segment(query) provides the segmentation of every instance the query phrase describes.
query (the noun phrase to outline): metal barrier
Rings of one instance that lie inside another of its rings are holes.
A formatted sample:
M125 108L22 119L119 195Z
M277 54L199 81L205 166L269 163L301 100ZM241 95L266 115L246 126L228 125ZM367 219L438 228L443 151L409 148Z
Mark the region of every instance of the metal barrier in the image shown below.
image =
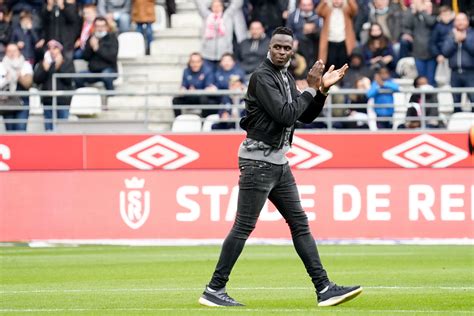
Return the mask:
M143 111L143 119L119 120L107 120L99 118L90 118L80 119L79 123L83 125L82 132L88 132L88 123L121 124L143 124L143 131L147 131L149 124L172 124L174 117L155 120L150 118L150 111L161 110L171 111L175 109L186 110L217 110L225 108L240 110L245 108L240 103L229 106L220 104L216 105L191 104L183 105L159 104L150 104L149 98L164 96L172 97L179 96L208 96L212 97L225 96L238 96L243 97L244 92L229 90L219 90L213 91L205 90L183 91L178 89L171 91L149 91L144 84L144 92L121 90L102 90L92 93L83 92L82 95L99 95L103 97L131 96L144 98L143 105L135 106L122 105L118 108L106 108L105 111L111 112L118 111ZM44 106L45 109L52 109L53 115L52 120L46 120L42 122L51 122L55 128L58 123L71 124L77 124L77 122L58 119L56 113L57 109L69 109L69 105L58 104L58 97L73 96L78 93L74 90L55 90L57 86L56 80L60 78L98 78L111 77L116 78L120 76L125 77L141 77L148 81L148 74L90 74L73 73L69 74L55 74L53 78L53 90L31 92L27 91L5 92L0 92L0 96L15 96L28 97L32 96L53 97L52 106ZM334 130L334 122L353 122L359 120L349 117L334 116L333 111L343 109L371 109L375 105L365 104L351 104L336 102L332 99L342 96L346 97L350 95L365 95L366 90L350 89L333 89L330 93L323 114L314 121L326 124L327 130ZM427 121L443 119L439 116L425 116L425 110L429 108L438 107L440 103L426 103L426 95L443 93L458 94L467 94L474 95L474 88L442 88L429 90L410 88L401 88L399 93L403 94L404 100L408 99L407 95L416 93L421 95L421 116L417 118L405 118L406 121L415 120L420 120L421 129L427 129ZM401 104L394 104L376 105L377 108L401 108L406 109L408 101ZM0 106L6 110L30 110L29 106L6 106ZM27 123L29 119L2 119L6 123ZM394 117L373 118L374 122L388 121L393 122ZM221 121L237 124L240 118L232 118ZM466 105L461 102L448 105L461 107ZM380 91L384 93L393 93L390 91ZM473 99L470 106L474 106ZM206 119L201 117L202 122Z

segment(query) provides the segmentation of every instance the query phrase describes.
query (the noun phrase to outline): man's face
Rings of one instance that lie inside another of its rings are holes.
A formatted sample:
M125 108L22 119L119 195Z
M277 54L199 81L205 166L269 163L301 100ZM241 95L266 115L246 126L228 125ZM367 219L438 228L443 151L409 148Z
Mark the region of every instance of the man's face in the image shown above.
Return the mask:
M235 63L232 57L228 56L224 56L221 61L220 64L223 70L228 71L232 69L234 67Z
M311 0L301 0L300 4L299 8L300 6L301 11L308 12L309 12L313 11L314 7L313 1Z
M252 22L249 28L250 35L252 39L260 39L262 36L264 32L264 29L261 23L259 22Z
M21 54L19 49L17 45L15 44L12 44L8 45L5 52L5 56L6 56L10 59L15 59L19 58Z
M384 69L381 69L379 73L382 79L383 80L385 81L390 79L391 78L390 73L386 68L382 68Z
M442 11L439 16L441 21L446 24L448 24L451 20L453 16L452 11Z
M389 4L389 0L374 0L374 7L379 10L382 9L383 9L387 8Z
M107 32L108 30L107 25L105 21L104 21L99 20L94 23L94 28L95 32Z
M460 31L464 31L468 28L469 24L469 22L466 14L462 13L457 14L454 21L455 28Z
M189 62L189 66L193 72L198 72L201 68L203 64L203 62L202 58L198 55L192 55L190 58Z
M292 46L293 48L293 39L291 36L283 34L277 34L272 37L270 44L270 56L273 63L274 64L279 67L283 67L289 60L293 54Z

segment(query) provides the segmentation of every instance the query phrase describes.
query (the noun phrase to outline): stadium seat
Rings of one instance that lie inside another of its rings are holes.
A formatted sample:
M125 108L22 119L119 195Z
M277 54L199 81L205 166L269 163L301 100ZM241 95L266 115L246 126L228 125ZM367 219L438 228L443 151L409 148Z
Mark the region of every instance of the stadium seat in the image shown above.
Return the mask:
M202 127L201 117L197 115L193 114L181 114L183 115L178 115L175 119L172 125L172 132L200 132Z
M166 11L164 7L160 5L156 5L155 8L155 13L156 19L152 26L153 31L157 31L162 30L167 28L167 16Z
M74 59L73 64L74 64L75 72L78 73L85 71L88 71L88 63L86 60L82 59Z
M440 113L452 113L454 109L454 102L453 95L449 92L440 92L437 94L439 106L438 108ZM444 88L448 89L452 87L449 86L444 86L439 88Z
M30 95L29 98L29 113L32 115L42 115L43 113L43 109L41 101L41 97L38 95ZM38 92L38 89L36 88L30 88L29 91L30 93L34 93Z
M207 132L212 131L212 125L219 122L220 119L219 114L211 114L206 117L203 123L202 130L202 131Z
M144 38L142 34L138 32L126 32L119 34L118 39L119 44L118 57L120 59L131 59L145 56L145 42Z
M451 131L468 131L473 125L474 127L474 113L470 112L456 112L458 113L453 113L450 118L448 124L447 129Z
M416 78L418 74L415 62L415 59L412 57L406 57L401 59L397 62L396 69L396 73L402 78L414 79Z
M76 90L76 93L73 95L70 106L70 114L77 115L95 115L101 113L102 109L102 102L101 97L98 93L99 89L92 87L84 87Z

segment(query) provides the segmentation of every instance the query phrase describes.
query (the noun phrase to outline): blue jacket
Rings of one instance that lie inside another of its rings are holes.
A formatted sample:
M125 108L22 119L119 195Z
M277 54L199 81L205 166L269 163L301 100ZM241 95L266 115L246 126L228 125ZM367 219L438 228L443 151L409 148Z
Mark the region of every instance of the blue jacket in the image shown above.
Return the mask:
M454 35L451 33L447 38L443 44L442 51L443 55L447 58L449 58L449 64L450 68L454 71L469 70L474 71L474 31L472 28L468 28L467 32L467 36L464 42L458 44L454 40Z
M229 79L233 76L238 76L241 82L245 82L245 72L238 65L234 65L234 66L231 70L227 71L226 71L219 67L219 68L215 73L214 84L218 89L225 90L229 88Z
M212 70L204 64L198 72L194 72L188 67L184 70L183 74L182 83L182 87L188 89L192 86L198 90L202 90L210 86L214 83L214 76Z
M435 56L442 55L442 50L443 44L446 39L452 31L453 27L453 21L449 22L451 23L445 24L441 22L437 22L437 23L432 31L430 40L429 45L430 52Z
M366 94L368 98L374 98L374 102L375 106L374 109L378 117L392 117L394 110L393 105L394 99L392 93L385 93L383 94L379 92L379 89L387 89L392 90L392 92L399 92L399 85L391 80L386 80L381 88L376 81L373 81L371 86L369 90L368 90ZM392 107L388 107L380 108L375 105L383 105L385 104L392 104Z
M24 57L28 60L35 60L35 45L40 39L36 31L32 30L25 31L18 25L13 28L10 40L15 43L24 42L25 47L21 50Z

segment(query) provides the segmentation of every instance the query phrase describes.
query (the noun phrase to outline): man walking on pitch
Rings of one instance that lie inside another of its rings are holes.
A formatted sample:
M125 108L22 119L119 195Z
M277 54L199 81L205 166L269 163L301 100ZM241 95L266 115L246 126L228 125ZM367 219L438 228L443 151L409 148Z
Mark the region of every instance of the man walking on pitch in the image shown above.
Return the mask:
M307 79L309 87L300 94L297 91L294 79L286 72L292 55L293 32L285 27L279 27L273 32L267 58L251 76L245 101L248 114L241 120L241 126L248 134L239 149L240 186L236 219L232 229L223 244L219 260L211 280L200 298L199 303L208 306L244 306L227 295L225 287L232 269L240 254L248 237L254 229L261 210L267 198L274 204L285 219L290 228L294 245L316 289L319 306L330 306L340 304L357 296L362 290L361 286L343 287L330 282L320 260L316 245L310 231L306 215L301 205L295 181L285 156L290 147L296 121L310 123L318 116L322 109L330 87L342 79L348 67L347 64L335 71L333 66L323 75L325 65L320 61L316 62L309 72Z

